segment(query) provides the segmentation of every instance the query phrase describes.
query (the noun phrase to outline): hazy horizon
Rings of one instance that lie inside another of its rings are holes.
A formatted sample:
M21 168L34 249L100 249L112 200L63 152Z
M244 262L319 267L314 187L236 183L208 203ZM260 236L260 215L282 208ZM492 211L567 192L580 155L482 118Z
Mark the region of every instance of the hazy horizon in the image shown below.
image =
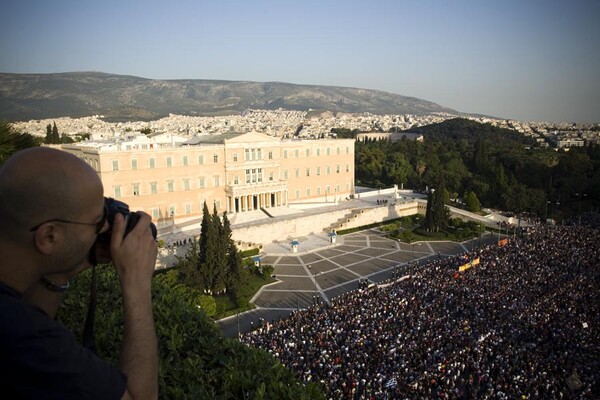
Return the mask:
M0 72L23 73L45 73L93 71L155 79L195 79L268 82L352 87L384 91L434 102L457 111L527 121L600 122L600 27L596 22L600 14L600 2L588 0L564 1L445 2L441 1L309 1L297 2L253 1L195 2L126 1L82 2L73 1L10 0L0 3L0 9L6 20L0 29Z

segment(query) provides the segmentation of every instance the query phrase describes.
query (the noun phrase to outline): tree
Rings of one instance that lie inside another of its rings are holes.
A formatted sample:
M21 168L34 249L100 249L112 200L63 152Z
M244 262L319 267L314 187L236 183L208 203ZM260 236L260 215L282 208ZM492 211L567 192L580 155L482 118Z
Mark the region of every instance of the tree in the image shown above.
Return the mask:
M51 142L53 144L60 144L60 137L56 123L54 122L52 129Z
M51 144L52 142L52 125L50 124L49 123L46 127L46 134L44 143L47 144Z
M231 226L225 211L223 214L223 235L222 239L226 244L227 267L225 283L228 291L235 294L239 287L241 279L241 274L243 261L240 253L238 250L232 237Z
M480 204L479 200L476 195L473 191L469 191L466 196L464 200L467 207L468 211L472 212L476 212L480 211Z
M213 244L215 249L214 251L213 264L210 268L214 273L214 277L211 286L211 291L214 293L220 293L226 291L227 258L228 258L227 252L229 247L227 242L231 239L225 237L223 225L217 211L216 202L213 208L213 213L211 219L213 230L217 233L216 238Z
M292 400L325 399L317 383L299 383L291 370L287 369L266 351L252 348L241 343L237 340L224 337L213 321L206 316L205 312L199 311L198 306L211 301L198 292L178 283L176 271L171 270L156 274L152 282L153 307L158 344L159 368L158 375L159 399L271 399ZM97 271L97 282L98 302L96 310L95 333L99 356L118 366L120 349L122 343L123 309L118 280L114 268L98 266ZM59 313L59 320L80 339L83 329L92 272L88 269L77 276L66 295Z
M9 122L0 122L0 166L13 154L19 151L31 147L39 146L37 139L30 134L18 132Z
M207 293L212 294L217 286L217 277L219 273L215 268L218 264L217 259L219 256L218 251L219 231L215 227L206 203L204 201L203 212L203 218L201 224L201 228L198 263L198 268L203 277L204 285L201 289Z
M439 232L444 230L447 228L450 215L449 210L444 203L444 198L445 186L442 179L436 189L429 192L428 197L424 226L425 229L430 232Z

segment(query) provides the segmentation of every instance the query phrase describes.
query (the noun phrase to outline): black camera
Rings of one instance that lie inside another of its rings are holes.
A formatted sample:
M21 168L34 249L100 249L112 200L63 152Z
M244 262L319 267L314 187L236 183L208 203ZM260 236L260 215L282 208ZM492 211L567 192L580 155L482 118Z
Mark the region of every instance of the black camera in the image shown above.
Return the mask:
M135 227L140 217L138 214L129 210L129 206L123 202L109 197L105 197L105 215L109 225L108 231L99 235L98 238L99 241L109 243L111 237L114 218L117 213L122 214L125 218L125 230L124 237ZM155 240L157 236L157 229L154 223L151 223L150 227Z

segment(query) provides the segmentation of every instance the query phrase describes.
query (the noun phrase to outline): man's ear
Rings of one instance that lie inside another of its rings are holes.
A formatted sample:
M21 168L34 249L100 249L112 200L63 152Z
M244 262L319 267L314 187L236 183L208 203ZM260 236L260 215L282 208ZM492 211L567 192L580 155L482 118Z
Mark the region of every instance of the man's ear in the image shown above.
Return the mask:
M34 244L37 250L41 253L45 255L50 255L56 252L62 246L63 240L63 231L56 225L50 222L42 225L35 231Z

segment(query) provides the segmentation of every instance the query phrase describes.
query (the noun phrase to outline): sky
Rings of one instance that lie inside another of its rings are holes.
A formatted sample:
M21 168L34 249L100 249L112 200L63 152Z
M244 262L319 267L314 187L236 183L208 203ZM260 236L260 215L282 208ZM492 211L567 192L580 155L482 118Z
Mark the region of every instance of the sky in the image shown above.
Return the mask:
M431 101L458 111L524 121L600 122L600 0L413 0L342 0L244 0L172 0L168 1L100 0L1 0L0 5L0 72L21 73L48 73L82 71L96 71L158 79L203 79L269 81L375 89Z

